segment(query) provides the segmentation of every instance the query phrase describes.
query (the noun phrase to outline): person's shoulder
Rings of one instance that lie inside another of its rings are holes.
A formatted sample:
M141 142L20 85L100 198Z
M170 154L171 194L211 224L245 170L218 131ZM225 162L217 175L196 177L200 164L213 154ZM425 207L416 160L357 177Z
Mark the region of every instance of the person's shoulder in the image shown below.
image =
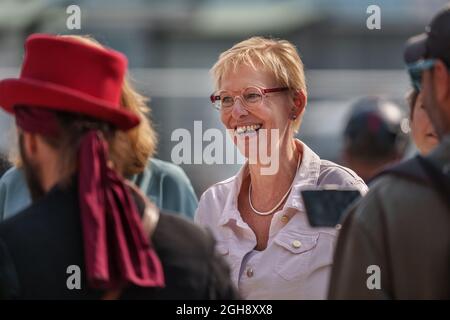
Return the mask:
M333 176L337 178L344 179L350 179L358 181L362 181L362 179L351 169L328 160L325 160L321 159L320 170L320 176Z
M355 187L361 191L365 193L368 189L363 179L358 176L354 171L348 168L328 160L321 160L319 176L318 181L318 185L322 185L329 184L337 185L345 187Z
M183 169L179 166L170 162L165 161L158 159L153 158L149 160L149 166L151 171L153 175L160 176L168 177L179 182L191 184L186 174Z
M37 201L30 206L23 209L13 216L5 220L0 223L0 234L6 230L14 230L19 233L23 233L25 229L20 229L29 224L31 226L42 219L42 215L48 214L50 211L49 204L41 199L42 200ZM41 225L42 222L35 225Z
M157 189L162 193L152 194L162 199L162 208L178 212L182 212L190 216L192 216L197 206L198 200L195 191L189 178L181 167L172 163L153 158L149 162L149 169L151 172L152 185L163 186L162 190Z
M422 190L426 190L431 191L428 185L420 182L402 177L392 174L383 174L378 177L371 182L370 187L372 193L381 196L389 198L394 198L407 193L421 192Z
M439 201L438 195L426 185L396 176L387 174L379 177L371 183L369 192L355 204L354 218L359 224L367 226L368 229L373 229L373 225L382 225L381 221L396 225L396 221L407 221L417 213L420 215L431 208L436 206Z
M24 173L22 169L15 167L11 167L0 179L0 221L7 219L14 215L29 205L31 200L27 183Z
M203 193L200 198L198 207L195 216L195 221L202 225L206 225L214 230L217 222L220 218L224 212L227 202L229 198L236 190L232 190L236 187L236 181L237 175L216 183L211 186L205 191Z
M63 192L60 190L55 188L48 193L43 197L35 201L29 206L23 209L16 214L0 223L0 236L7 233L13 235L17 235L23 238L30 237L39 233L44 234L49 233L54 224L62 222L68 224L72 223L74 220L74 216L73 212L77 210L72 206L76 198L76 194L69 192ZM61 210L64 210L64 214L61 214Z
M434 193L434 190L427 185L423 183L413 180L391 174L384 174L373 180L370 186L370 191L366 196L381 198L385 204L388 205L392 203L397 203L397 205L407 202L410 204L416 201L421 202L427 197Z
M234 187L235 181L237 178L237 176L233 176L231 177L226 179L215 183L205 190L205 192L203 193L201 198L208 198L212 197L216 198L221 196L222 195L228 195L230 191L230 189Z
M214 184L204 191L200 198L196 216L197 222L201 215L207 214L210 218L212 213L216 220L221 215L226 203L228 198L233 191L233 188L236 188L236 182L237 176L233 176L225 180L218 182Z
M16 184L26 184L25 178L21 169L19 169L16 167L10 167L4 174L0 179L0 185L4 186L8 186Z
M15 246L20 243L33 243L33 237L37 235L41 231L45 232L45 228L42 228L44 220L42 216L48 211L48 207L38 203L36 205L26 208L15 215L5 220L0 223L0 238L9 246Z

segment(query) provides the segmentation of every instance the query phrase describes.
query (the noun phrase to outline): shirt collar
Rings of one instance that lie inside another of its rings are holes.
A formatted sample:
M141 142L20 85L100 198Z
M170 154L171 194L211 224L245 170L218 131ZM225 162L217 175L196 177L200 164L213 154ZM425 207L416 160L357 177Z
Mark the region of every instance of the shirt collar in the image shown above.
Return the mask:
M320 157L315 153L305 144L296 138L295 142L302 151L302 161L295 177L294 178L293 187L289 196L282 210L288 208L292 208L302 212L304 212L304 207L300 191L302 190L316 187L320 171ZM219 220L219 225L226 225L230 220L234 220L238 226L244 227L246 225L243 221L237 207L238 197L243 179L248 173L248 163L247 161L230 181L229 191L221 217Z
M248 160L240 169L236 175L232 178L230 182L229 191L222 214L219 220L219 225L223 225L227 224L231 220L235 220L238 225L244 226L245 224L242 219L238 210L237 205L238 201L238 197L242 183L243 179L248 173Z
M301 147L303 151L302 158L302 162L298 171L294 179L294 183L290 194L285 204L284 208L290 207L298 210L303 212L304 210L303 202L301 194L301 191L307 189L316 188L320 172L320 165L321 161L320 157L305 144L299 140L296 140L297 145Z

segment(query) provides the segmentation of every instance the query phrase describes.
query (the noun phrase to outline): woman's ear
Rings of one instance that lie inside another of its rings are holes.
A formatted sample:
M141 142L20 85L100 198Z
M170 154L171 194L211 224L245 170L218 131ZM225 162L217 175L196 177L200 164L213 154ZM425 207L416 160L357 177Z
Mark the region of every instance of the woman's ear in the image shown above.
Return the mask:
M26 132L22 132L22 137L23 149L26 154L27 157L32 157L36 155L38 148L37 136L34 134Z
M304 111L306 106L307 101L307 97L306 96L303 92L302 90L298 90L293 93L293 100L294 104L293 105L291 117L294 119L299 118Z

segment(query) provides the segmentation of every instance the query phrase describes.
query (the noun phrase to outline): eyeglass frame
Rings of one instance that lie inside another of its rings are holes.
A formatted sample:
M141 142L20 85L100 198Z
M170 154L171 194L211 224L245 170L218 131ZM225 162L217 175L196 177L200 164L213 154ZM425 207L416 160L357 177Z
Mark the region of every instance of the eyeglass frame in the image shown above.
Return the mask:
M410 79L414 89L420 93L421 89L422 75L423 71L428 70L433 68L438 60L438 59L431 58L429 59L421 59L415 62L408 64L407 63L407 68ZM415 72L420 72L418 77L416 74L412 73ZM450 66L446 69L450 71Z
M421 87L422 75L423 71L433 68L436 62L436 59L421 59L417 61L409 64L407 64L407 68L411 83L415 90L419 92L421 91Z
M262 98L266 97L267 92L268 93L279 92L288 91L289 87L264 88L257 86L248 86L240 91L240 94L231 96L233 97L233 104L230 106L225 108L225 109L229 109L233 107L236 101L236 97L239 97L245 106L249 107L248 106L243 96L244 91L250 88L255 88L259 90L262 94ZM216 101L220 101L220 95L217 95L218 92L227 91L229 90L221 90L219 91L214 93L210 95L210 100L216 110L220 111L224 110L224 108L218 107L216 105Z

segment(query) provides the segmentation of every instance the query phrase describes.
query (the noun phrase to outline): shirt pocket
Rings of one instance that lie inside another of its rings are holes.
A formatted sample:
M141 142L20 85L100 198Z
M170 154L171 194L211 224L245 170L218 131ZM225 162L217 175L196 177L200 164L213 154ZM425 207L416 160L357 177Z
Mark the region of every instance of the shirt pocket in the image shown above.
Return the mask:
M308 274L311 257L315 247L317 246L319 234L290 233L279 235L274 241L278 253L276 259L275 268L275 272L287 281L299 279Z
M219 255L226 263L230 269L230 276L233 283L236 287L238 286L239 276L240 264L240 260L235 249L233 252L231 244L227 241L221 242L216 243L215 251L217 255Z

